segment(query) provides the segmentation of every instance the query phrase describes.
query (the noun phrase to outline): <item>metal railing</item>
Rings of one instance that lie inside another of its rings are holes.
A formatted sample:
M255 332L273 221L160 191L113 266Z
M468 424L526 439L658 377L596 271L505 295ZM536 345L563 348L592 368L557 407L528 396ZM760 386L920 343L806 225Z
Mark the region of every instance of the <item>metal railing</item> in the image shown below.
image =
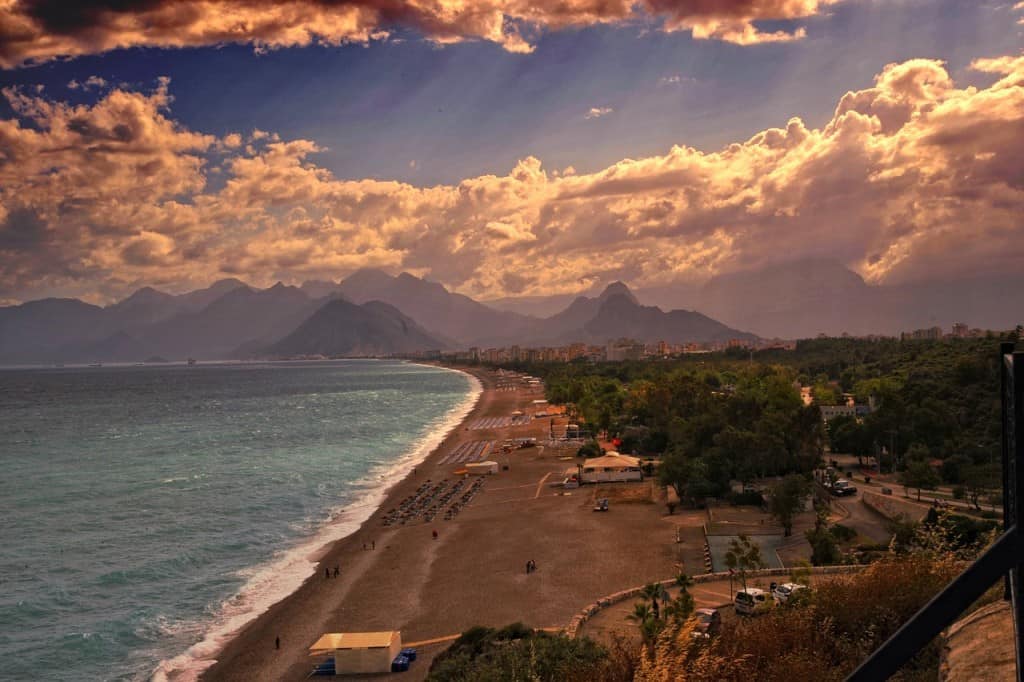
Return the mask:
M977 599L1002 578L1006 581L1005 597L1012 605L1016 658L1016 680L1024 682L1024 581L1024 548L1019 529L1024 528L1024 506L1019 503L1024 487L1024 437L1018 436L1018 427L1024 428L1024 352L1016 351L1014 343L1002 343L1000 349L1002 412L1003 532L989 549L909 620L847 678L847 682L871 682L888 679L955 620Z

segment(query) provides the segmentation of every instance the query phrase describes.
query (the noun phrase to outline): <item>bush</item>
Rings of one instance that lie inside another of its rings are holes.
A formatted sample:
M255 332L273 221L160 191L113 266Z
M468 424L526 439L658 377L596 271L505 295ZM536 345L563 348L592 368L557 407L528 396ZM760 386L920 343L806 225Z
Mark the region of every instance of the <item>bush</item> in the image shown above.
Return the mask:
M833 538L839 543L853 541L857 535L856 531L846 526L839 524L835 524L830 528L830 532Z
M1000 515L990 510L986 510L981 512L980 516L984 519L994 520L995 519L999 519Z
M957 485L952 488L952 494L953 498L957 500L961 500L965 499L966 493L965 487L962 485Z
M577 452L577 457L583 457L587 458L600 457L602 454L602 449L596 440L591 440L580 447Z
M760 491L745 491L738 493L731 493L728 498L731 505L738 506L764 506L764 498Z
M520 623L516 623L499 630L475 626L463 633L449 648L434 659L426 679L430 682L510 682L523 679L538 680L599 680L610 663L608 651L588 638L570 639L562 634L556 635L530 629Z
M790 608L774 610L758 618L725 622L720 636L708 641L692 641L692 622L665 629L641 659L635 679L644 682L667 682L680 679L680 671L686 671L685 680L841 680L943 587L957 572L954 562L919 556L874 563L859 573L822 582ZM903 679L937 679L938 643L934 642L902 669Z

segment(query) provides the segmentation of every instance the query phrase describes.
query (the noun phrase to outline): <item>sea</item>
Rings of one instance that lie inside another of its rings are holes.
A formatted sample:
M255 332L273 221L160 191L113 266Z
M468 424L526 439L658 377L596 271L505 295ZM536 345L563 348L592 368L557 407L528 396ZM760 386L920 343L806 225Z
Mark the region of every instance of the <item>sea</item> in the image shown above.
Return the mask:
M0 680L99 680L194 679L229 635L295 589L315 570L315 561L326 544L352 533L377 508L387 488L426 456L471 409L481 389L475 378L453 370L397 361L352 360L299 363L163 365L0 370Z

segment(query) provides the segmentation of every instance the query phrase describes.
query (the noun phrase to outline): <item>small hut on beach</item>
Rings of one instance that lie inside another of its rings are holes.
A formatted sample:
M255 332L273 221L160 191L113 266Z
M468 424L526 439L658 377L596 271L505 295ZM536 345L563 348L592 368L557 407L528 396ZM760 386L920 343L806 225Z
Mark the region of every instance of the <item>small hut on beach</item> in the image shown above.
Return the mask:
M618 482L629 481L643 481L643 475L639 458L624 455L610 450L603 456L585 460L580 466L580 483Z
M321 636L309 649L311 656L331 655L334 659L335 675L390 673L392 662L401 652L402 648L400 631L380 632L328 633Z

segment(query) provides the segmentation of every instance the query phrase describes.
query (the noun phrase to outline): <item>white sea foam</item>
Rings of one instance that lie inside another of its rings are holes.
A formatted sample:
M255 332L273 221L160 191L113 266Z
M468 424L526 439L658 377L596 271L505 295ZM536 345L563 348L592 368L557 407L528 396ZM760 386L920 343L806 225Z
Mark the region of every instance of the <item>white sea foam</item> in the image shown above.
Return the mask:
M354 533L380 506L389 488L403 479L411 467L421 463L473 409L483 389L476 376L453 370L470 378L471 390L462 402L426 428L426 432L407 453L394 461L371 470L366 477L353 483L360 488L366 486L366 491L344 506L329 510L328 519L315 534L288 550L280 552L271 562L246 571L248 579L238 593L220 605L213 619L205 629L203 639L178 656L162 660L151 675L152 682L189 682L197 679L204 670L215 663L215 656L238 631L272 606L297 590L314 571L317 562L334 542Z

